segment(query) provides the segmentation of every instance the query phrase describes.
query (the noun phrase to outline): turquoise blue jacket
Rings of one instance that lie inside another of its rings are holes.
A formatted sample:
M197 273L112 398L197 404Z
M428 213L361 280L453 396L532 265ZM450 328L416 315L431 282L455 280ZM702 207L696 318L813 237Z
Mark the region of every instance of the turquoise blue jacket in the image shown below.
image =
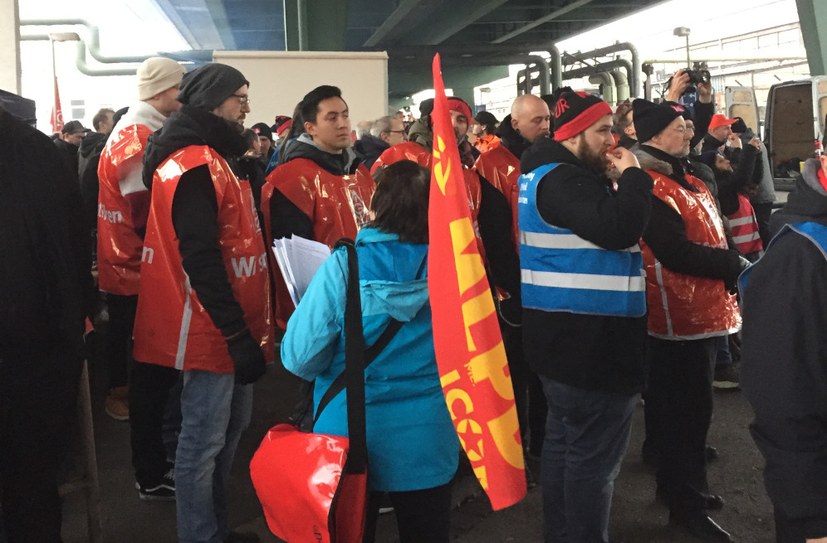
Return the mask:
M440 386L434 351L425 262L429 246L399 242L398 236L366 227L357 235L356 244L359 261L361 299L365 344L370 347L378 338L392 317L404 323L398 333L365 372L366 394L366 420L370 485L373 490L404 491L427 489L448 483L457 469L459 445ZM344 346L343 323L347 276L347 252L342 248L334 252L318 271L289 322L281 347L281 358L286 369L306 380L316 380L314 407L334 380L344 369ZM345 391L335 397L321 415L313 431L335 435L347 435Z

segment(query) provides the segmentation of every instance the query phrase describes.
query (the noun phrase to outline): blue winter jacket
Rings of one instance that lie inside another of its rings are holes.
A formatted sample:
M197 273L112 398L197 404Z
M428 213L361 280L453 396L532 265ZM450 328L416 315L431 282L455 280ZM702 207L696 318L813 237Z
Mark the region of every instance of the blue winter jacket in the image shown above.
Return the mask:
M431 488L447 483L457 470L459 445L440 386L434 351L425 262L428 245L401 243L397 235L366 227L357 236L356 245L359 262L361 299L365 345L370 346L378 339L392 317L404 323L394 338L365 371L366 397L366 422L370 486L375 491L407 491ZM334 252L318 271L289 322L281 347L282 362L289 371L306 380L316 380L314 409L334 379L344 370L344 343L343 324L347 277L347 252L341 249ZM345 391L336 396L321 414L313 431L335 435L347 435Z

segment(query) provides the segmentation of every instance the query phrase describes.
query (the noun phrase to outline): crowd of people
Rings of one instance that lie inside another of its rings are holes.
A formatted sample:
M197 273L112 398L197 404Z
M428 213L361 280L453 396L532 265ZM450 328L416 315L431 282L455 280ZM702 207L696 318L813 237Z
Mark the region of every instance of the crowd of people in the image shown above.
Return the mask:
M107 415L128 423L137 498L176 501L178 541L214 543L259 541L255 535L230 530L226 484L239 440L252 418L252 386L275 359L304 381L315 410L344 366L344 312L348 253L335 250L296 307L269 249L275 239L296 235L334 247L341 237L356 240L365 346L380 344L364 374L371 498L364 541L374 541L376 514L385 493L395 509L401 542L448 542L452 484L462 452L444 401L435 360L427 286L428 224L433 99L423 102L413 123L402 112L352 126L346 98L336 86L323 85L309 91L291 113L245 128L255 90L236 68L212 62L188 73L175 61L155 56L138 67L136 100L121 110L101 109L88 132L79 121L68 122L53 141L0 109L0 249L16 258L3 268L0 343L2 520L9 543L61 541L57 474L84 355L84 322L105 324L102 350L108 376ZM669 508L670 525L708 541L732 541L732 536L709 516L725 502L707 483L706 465L719 454L706 440L713 413L713 386L739 387L738 359L744 357L745 388L757 414L752 434L767 460L767 487L775 509L778 542L827 541L826 359L822 296L827 280L827 158L810 159L785 211L771 216L774 196L767 150L743 120L714 112L712 85L698 82L693 106L681 104L691 78L678 70L659 103L638 99L612 107L597 96L563 87L550 96L518 95L503 121L456 96L447 99L478 244L493 289L526 454L540 461L545 542L608 542L613 485L628 447L633 413L643 397L646 429L643 460L656 466L656 498ZM339 392L316 423L316 431L346 435L345 396Z

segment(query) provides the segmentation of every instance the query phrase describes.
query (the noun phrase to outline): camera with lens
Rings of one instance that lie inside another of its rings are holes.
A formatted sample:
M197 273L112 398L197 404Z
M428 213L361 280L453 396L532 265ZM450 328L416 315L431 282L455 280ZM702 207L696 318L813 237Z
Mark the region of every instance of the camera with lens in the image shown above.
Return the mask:
M684 71L688 76L691 84L709 83L711 76L709 71L705 69L688 69Z

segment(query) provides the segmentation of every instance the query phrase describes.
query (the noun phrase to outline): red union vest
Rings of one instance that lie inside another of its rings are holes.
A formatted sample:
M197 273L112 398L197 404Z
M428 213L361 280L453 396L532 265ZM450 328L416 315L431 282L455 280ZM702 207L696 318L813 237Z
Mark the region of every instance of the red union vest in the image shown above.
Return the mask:
M265 232L268 249L267 253L274 271L278 269L270 249L272 245L271 232L270 200L276 188L295 205L312 221L314 240L325 244L332 248L338 240L344 237L355 239L357 233L370 219L370 203L376 186L365 165L359 165L354 174L338 176L325 170L310 159L296 158L278 167L269 174L262 190L261 207L265 222ZM286 323L295 308L280 273L274 273L276 307L275 311L276 323L280 328L286 328Z
M209 316L191 286L184 270L172 219L172 204L177 185L184 172L207 164L213 180L218 208L219 244L233 293L243 310L246 323L252 335L260 344L267 360L273 360L273 338L271 326L270 287L266 254L249 182L238 180L225 160L208 146L189 146L174 153L158 167L154 174L151 202L143 251L139 299L134 331L134 358L141 361L186 370L204 370L216 373L232 373L234 369L224 338Z
M512 236L516 247L519 247L519 233L517 203L519 192L520 160L503 145L499 145L480 155L474 167L479 174L487 180L505 196L512 212Z
M735 244L739 251L744 255L763 251L763 245L760 237L758 224L753 207L746 196L738 193L739 208L736 212L728 216L732 237Z
M141 124L133 124L127 126L111 137L102 153L98 167L99 191L97 226L98 230L97 247L99 290L119 295L129 296L138 294L142 248L142 240L135 232L128 204L121 193L119 182L121 177L120 172L133 168L140 168L147 140L152 131L148 126Z
M414 142L404 142L385 149L372 166L370 171L371 175L375 175L380 168L394 163L401 160L410 160L430 170L431 166L432 150Z
M698 339L724 335L738 331L741 325L741 319L734 295L729 294L722 280L687 275L671 271L660 263L646 243L641 240L646 274L649 336L667 339ZM727 245L722 223L713 198L704 184L694 176L686 175L686 180L699 191L693 192L685 189L678 183L658 171L651 170L647 172L654 180L653 194L677 212L683 219L687 239L694 243L724 249Z

